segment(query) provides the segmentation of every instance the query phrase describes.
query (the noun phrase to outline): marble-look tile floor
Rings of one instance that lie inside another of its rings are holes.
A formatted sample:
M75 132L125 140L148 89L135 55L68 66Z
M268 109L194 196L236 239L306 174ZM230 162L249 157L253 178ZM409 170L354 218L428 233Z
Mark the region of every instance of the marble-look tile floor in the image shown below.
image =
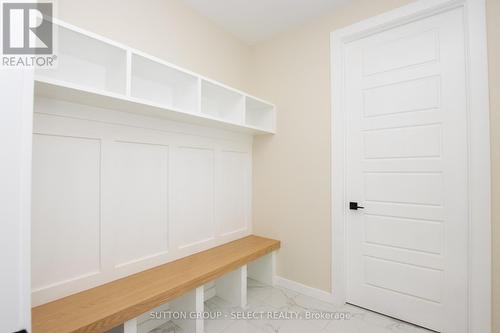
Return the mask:
M205 333L323 333L432 333L430 331L350 305L336 306L283 288L267 286L249 278L248 283L248 307L243 310L216 296L205 302L205 311L213 313L221 312L227 315L220 318L205 321ZM244 312L258 313L262 312L285 313L299 314L304 316L308 313L334 313L346 319L329 319L309 320L301 318L279 319L266 318L260 319L244 319L236 320L231 318L231 314ZM171 323L167 323L149 333L181 333L182 331L179 327Z

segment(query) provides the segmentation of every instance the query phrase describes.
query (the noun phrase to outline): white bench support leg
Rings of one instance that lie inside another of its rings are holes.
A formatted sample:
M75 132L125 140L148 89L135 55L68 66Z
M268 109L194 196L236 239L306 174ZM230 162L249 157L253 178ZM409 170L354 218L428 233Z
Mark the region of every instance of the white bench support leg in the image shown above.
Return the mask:
M196 320L196 333L204 333L204 320L202 316L202 314L204 311L204 286L201 286L196 289L196 311L199 315L199 316Z
M273 252L254 261L248 264L248 277L268 285L274 286L275 268L275 259L276 253L274 250Z
M123 332L126 333L137 333L137 318L135 318L125 322L123 326L124 328Z
M175 312L183 313L189 316L192 314L197 313L201 314L203 311L203 301L204 295L203 285L185 294L174 300L170 304L170 311ZM203 333L203 320L198 318L194 318L190 319L189 317L186 319L171 319L175 324L183 329L183 332L190 333Z
M220 297L233 304L240 307L245 308L247 304L247 266L245 265L232 272L226 274L216 280L216 294Z

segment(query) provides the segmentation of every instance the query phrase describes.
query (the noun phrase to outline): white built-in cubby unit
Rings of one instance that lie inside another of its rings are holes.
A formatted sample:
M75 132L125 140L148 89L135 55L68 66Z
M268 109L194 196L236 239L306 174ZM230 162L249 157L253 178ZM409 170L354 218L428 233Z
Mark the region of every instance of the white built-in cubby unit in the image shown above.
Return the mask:
M57 68L36 70L33 101L32 204L31 219L31 298L34 307L242 238L251 234L252 135L275 133L275 107L269 103L136 50L56 20L58 42L56 48ZM202 312L207 298L216 295L237 307L245 308L247 274L271 282L272 275L270 255L196 288L164 305L160 309ZM145 315L124 323L125 332L145 332L160 322ZM203 332L204 319L187 320L173 319L173 324L183 327L185 332Z
M275 107L271 104L234 89L171 64L137 50L75 27L60 21L55 21L57 41L57 67L50 69L38 69L36 73L35 93L39 96L58 99L97 107L167 118L172 120L223 128L234 131L255 134L266 134L275 132Z
M33 108L32 198L31 226L32 272L32 305L37 306L250 235L252 231L251 223L252 135L274 133L275 109L273 105L139 51L56 20L58 42L56 46L58 66L52 69L37 69L35 73Z

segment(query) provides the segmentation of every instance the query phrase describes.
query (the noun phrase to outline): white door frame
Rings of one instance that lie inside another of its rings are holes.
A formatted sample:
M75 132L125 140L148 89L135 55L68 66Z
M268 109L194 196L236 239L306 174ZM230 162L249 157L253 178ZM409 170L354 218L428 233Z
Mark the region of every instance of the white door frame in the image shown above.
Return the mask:
M419 0L411 4L333 32L331 36L332 120L332 159L331 163L332 219L332 297L335 302L346 302L347 263L346 230L345 226L347 214L345 173L346 163L346 120L344 104L344 61L343 57L346 44L384 30L398 26L457 8L463 8L465 27L468 132L469 144L468 149L469 225L468 258L464 258L468 263L468 333L491 332L491 258L490 147L489 99L486 30L486 15L485 0Z

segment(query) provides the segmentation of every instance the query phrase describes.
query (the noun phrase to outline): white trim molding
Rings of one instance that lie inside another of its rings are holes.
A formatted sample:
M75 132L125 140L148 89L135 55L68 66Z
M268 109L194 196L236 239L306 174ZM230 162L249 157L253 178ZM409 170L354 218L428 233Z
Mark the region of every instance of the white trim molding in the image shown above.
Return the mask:
M464 13L466 44L468 105L469 167L468 171L469 183L469 231L468 258L464 259L468 261L468 333L491 332L491 183L488 75L486 29L486 10L485 0L420 0L411 4L333 32L331 36L332 120L332 168L331 172L332 206L332 292L331 299L337 302L346 302L346 254L345 243L346 231L344 223L347 210L345 194L346 187L344 174L345 170L346 135L345 126L346 121L343 97L344 89L343 57L345 44L390 28L399 26L457 8L462 8Z

